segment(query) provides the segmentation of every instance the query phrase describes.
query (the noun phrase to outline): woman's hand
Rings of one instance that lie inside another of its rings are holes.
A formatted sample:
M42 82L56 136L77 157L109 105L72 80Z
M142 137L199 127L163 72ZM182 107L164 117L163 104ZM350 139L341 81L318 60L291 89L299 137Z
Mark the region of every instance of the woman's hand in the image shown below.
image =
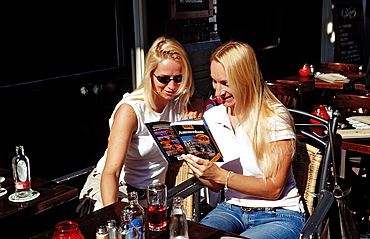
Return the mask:
M217 175L215 172L219 169L215 164L210 162L211 161L206 160L190 154L186 154L188 155L182 155L182 158L187 162L189 166L197 177L200 177L205 179L212 180L215 175Z
M228 187L242 193L260 198L272 200L276 200L280 197L285 185L287 176L291 166L291 149L289 139L273 142L281 147L287 149L275 157L279 157L279 165L277 169L271 177L264 179L235 173L231 173L228 178ZM229 172L219 167L215 164L207 160L188 154L181 157L186 161L197 177L202 183L213 191L219 192L226 183L226 179Z
M189 167L191 168L195 175L204 185L208 187L212 190L215 191L219 191L223 188L222 179L226 177L227 171L218 167L217 165L209 161L190 154L186 154L188 155L182 155L182 158L187 162Z

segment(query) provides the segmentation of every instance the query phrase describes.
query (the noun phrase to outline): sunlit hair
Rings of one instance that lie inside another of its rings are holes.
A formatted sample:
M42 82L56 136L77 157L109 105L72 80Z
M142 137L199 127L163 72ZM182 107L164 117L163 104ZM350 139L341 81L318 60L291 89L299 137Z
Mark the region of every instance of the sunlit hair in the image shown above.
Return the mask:
M255 53L251 46L245 43L236 41L232 41L224 44L214 51L209 60L219 62L224 68L229 87L234 96L235 102L234 110L243 129L250 139L258 164L262 171L265 178L271 177L273 173L277 170L279 155L284 154L286 150L276 146L276 144L270 142L269 136L271 133L271 123L267 118L277 116L287 123L288 127L294 130L293 120L287 110L266 86L259 68ZM291 153L293 157L295 150L295 141L291 139ZM281 110L277 111L278 108L288 113L283 115ZM288 115L288 117L283 116Z
M187 54L182 45L176 40L172 38L162 37L158 37L153 43L146 55L145 62L145 68L143 78L141 83L138 88L132 93L133 97L136 92L141 89L144 89L144 101L148 108L152 111L156 110L155 98L156 94L155 88L153 84L153 72L157 67L159 63L167 59L173 59L181 64L182 77L182 81L179 88L176 93L175 99L181 109L182 115L186 114L187 110L187 106L188 102L194 91L194 85L192 77L192 72L190 63L188 59Z

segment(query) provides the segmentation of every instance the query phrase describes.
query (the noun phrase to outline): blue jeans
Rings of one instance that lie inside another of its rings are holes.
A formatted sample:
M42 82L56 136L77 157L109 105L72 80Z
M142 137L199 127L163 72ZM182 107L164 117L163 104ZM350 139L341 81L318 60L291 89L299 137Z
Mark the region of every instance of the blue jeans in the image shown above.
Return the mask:
M288 239L298 238L301 230L305 223L305 214L285 209L277 209L274 211L253 211L245 212L240 207L224 202L222 202L199 222L205 225L241 235L249 238L258 239L274 238L279 239L287 238Z

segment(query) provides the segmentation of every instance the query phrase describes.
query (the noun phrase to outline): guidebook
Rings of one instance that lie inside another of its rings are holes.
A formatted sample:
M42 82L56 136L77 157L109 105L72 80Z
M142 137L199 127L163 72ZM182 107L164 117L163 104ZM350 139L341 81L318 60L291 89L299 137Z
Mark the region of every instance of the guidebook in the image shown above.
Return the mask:
M156 122L146 123L147 128L155 140L161 151L169 163L182 160L181 155L184 154L191 154L210 161L213 162L223 162L222 155L203 117L191 119L175 122L158 121Z

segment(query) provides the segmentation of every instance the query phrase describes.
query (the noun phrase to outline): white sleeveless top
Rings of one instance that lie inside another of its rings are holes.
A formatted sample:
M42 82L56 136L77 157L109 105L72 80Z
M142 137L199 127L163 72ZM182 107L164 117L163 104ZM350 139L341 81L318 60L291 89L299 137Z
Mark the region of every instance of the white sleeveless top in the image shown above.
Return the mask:
M239 124L234 133L228 117L226 107L221 105L211 108L205 112L204 117L224 157L224 162L215 163L220 167L229 171L240 174L260 178L264 177L259 167L258 167L251 143ZM302 208L302 204L291 168L288 174L286 184L280 197L276 200L267 200L242 193L229 188L226 195L226 202L239 206L252 207L280 207L299 212ZM286 129L285 123L278 117L274 117L270 120L271 129L280 130L275 132L271 130L270 141L275 141L296 138L293 129ZM284 115L290 114L282 107L278 109Z
M145 123L157 121L168 121L173 122L181 119L180 108L175 100L170 100L164 109L161 113L150 112L145 105L143 100L137 98L143 98L141 94L143 90L139 90L139 96L135 91L135 96L132 96L132 94L126 93L121 101L116 106L109 120L109 126L112 127L115 113L121 104L126 103L132 106L136 114L138 122L137 131L133 134L125 162L120 175L120 183L127 183L139 189L145 189L145 187L151 183L161 182L164 183L168 164L146 127ZM102 173L105 164L107 153L107 149L103 156L99 161L96 168L98 173Z

